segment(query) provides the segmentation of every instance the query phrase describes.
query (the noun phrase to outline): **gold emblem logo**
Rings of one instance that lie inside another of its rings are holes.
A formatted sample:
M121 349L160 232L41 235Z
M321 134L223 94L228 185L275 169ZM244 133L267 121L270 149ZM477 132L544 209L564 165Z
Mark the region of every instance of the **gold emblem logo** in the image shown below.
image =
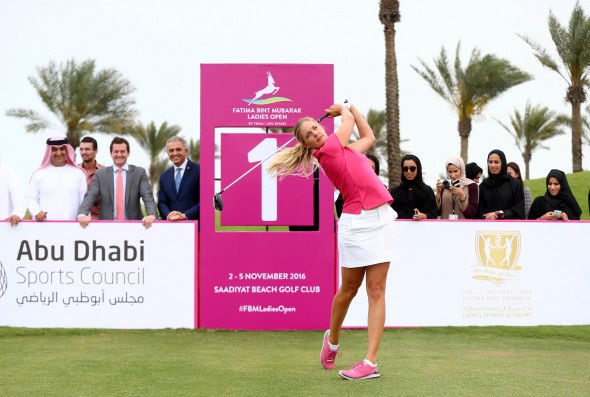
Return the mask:
M0 297L2 297L6 291L8 282L7 281L7 276L4 267L3 268L1 261L0 263Z
M498 286L508 280L517 279L518 271L522 268L518 265L521 243L520 236L520 232L516 231L512 232L478 232L476 234L476 242L475 246L479 265L474 268L474 279L491 281L494 285Z

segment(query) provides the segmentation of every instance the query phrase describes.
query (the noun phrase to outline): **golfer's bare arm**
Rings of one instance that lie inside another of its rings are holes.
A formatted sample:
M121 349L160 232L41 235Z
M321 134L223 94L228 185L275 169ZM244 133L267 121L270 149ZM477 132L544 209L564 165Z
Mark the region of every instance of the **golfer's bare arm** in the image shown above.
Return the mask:
M342 123L339 129L335 133L343 146L348 144L354 128L355 120L353 114L342 104L334 104L325 111L333 117L341 116L341 121Z
M363 154L369 150L373 145L376 139L374 134L371 128L363 116L357 108L353 105L351 105L350 110L354 118L356 124L359 131L360 138L354 142L350 143L348 147L358 152Z

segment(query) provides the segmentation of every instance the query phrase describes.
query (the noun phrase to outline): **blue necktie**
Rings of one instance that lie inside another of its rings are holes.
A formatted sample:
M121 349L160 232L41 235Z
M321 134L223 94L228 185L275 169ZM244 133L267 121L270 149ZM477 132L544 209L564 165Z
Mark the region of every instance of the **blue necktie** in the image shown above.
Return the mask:
M177 193L178 193L181 180L181 168L177 168L176 171L175 180L175 184Z

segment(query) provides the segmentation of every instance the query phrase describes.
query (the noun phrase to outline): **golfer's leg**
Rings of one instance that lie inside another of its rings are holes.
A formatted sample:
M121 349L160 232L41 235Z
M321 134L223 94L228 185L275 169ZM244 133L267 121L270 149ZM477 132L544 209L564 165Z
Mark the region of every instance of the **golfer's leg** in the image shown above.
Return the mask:
M389 262L374 265L367 267L366 276L366 284L368 299L368 347L366 359L376 364L377 351L379 347L384 327L385 319L385 295L387 276L389 266Z
M331 313L329 342L333 344L338 344L341 327L346 315L351 302L362 283L365 273L365 268L347 268L341 267L341 285L333 300Z

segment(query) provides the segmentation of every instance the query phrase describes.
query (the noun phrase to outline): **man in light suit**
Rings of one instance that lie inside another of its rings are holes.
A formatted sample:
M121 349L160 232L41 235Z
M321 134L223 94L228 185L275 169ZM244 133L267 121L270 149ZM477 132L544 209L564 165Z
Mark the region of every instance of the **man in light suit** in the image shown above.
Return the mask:
M110 151L114 166L108 166L97 170L78 212L78 221L82 227L86 227L92 219L88 215L97 198L100 197L101 201L99 220L142 220L144 227L150 228L156 216L156 208L150 184L145 169L126 163L130 153L129 142L123 138L115 137L110 144ZM119 183L123 191L124 199L121 203L121 211L117 211L117 199ZM143 216L139 199L143 200L147 215Z
M168 139L166 146L167 153L174 166L170 168L161 174L159 183L158 202L158 207L161 218L171 221L190 220L198 220L200 212L200 168L199 164L193 162L188 159L188 147L186 141L180 137L176 136Z

